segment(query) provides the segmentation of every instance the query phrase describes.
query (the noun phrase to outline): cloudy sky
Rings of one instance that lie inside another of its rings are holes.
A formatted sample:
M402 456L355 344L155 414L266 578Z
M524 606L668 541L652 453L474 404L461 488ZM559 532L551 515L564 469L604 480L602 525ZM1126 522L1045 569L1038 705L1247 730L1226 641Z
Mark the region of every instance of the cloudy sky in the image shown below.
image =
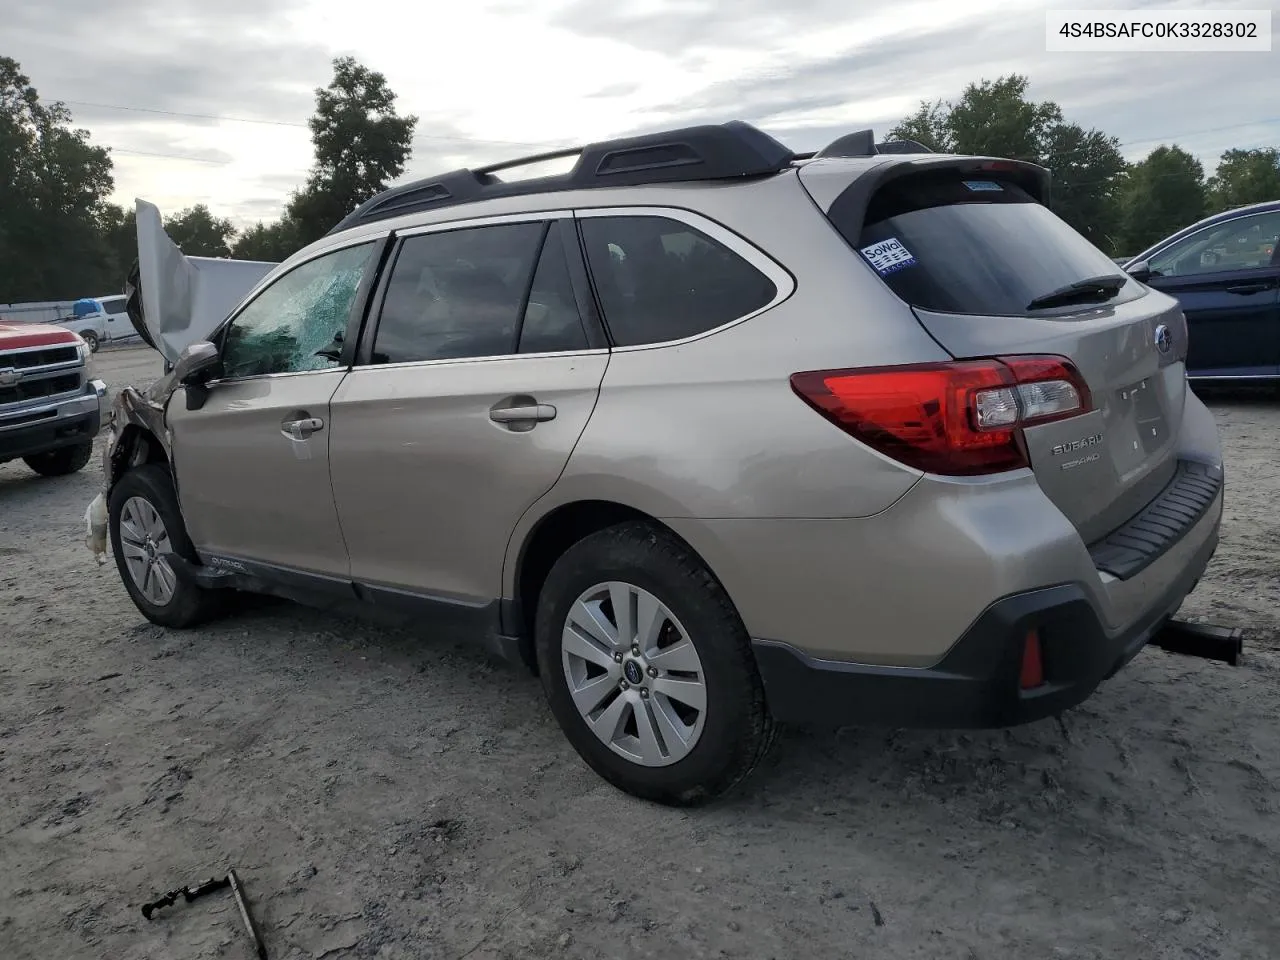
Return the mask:
M1051 3L1015 0L471 0L470 5L435 0L382 4L348 0L0 0L4 54L18 59L44 98L64 100L95 141L113 148L119 202L141 196L169 211L201 202L243 224L277 215L290 189L301 181L312 158L307 128L315 88L329 82L331 58L348 53L387 75L404 111L420 116L410 176L653 127L738 118L755 122L799 149L815 149L849 129L870 126L882 134L923 99L955 97L967 82L1017 71L1031 76L1033 97L1058 100L1069 119L1118 136L1131 160L1173 139L1208 162L1228 147L1280 146L1280 41L1271 53L1045 53L1045 10L1078 7L1118 9L1267 9L1275 0Z

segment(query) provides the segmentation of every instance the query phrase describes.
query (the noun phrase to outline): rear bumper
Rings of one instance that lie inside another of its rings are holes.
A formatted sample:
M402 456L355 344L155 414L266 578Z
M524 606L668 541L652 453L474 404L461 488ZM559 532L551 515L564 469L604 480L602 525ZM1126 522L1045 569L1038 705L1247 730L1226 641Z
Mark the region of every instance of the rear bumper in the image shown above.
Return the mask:
M90 441L96 437L107 414L107 387L101 380L93 380L86 384L83 392L73 397L53 403L10 410L0 410L0 463Z
M882 666L816 659L785 643L761 640L752 643L772 714L782 722L827 726L860 725L937 728L979 728L1011 726L1051 716L1082 702L1103 682L1131 660L1174 613L1202 575L1217 546L1221 506L1219 497L1194 550L1164 589L1145 606L1145 611L1120 631L1108 631L1089 592L1082 585L1071 583L1012 595L995 602L985 610L938 664L927 668ZM1019 684L1022 652L1027 634L1034 629L1041 639L1045 684L1026 692Z

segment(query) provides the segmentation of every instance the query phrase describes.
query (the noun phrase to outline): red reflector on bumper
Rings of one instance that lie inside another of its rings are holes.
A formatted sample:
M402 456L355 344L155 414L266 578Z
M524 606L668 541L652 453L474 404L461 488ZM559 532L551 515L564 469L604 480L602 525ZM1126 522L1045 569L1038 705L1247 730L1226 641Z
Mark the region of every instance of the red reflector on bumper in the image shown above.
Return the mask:
M1020 676L1020 685L1023 690L1033 689L1040 686L1044 683L1043 667L1041 646L1038 634L1035 630L1028 633L1024 645Z

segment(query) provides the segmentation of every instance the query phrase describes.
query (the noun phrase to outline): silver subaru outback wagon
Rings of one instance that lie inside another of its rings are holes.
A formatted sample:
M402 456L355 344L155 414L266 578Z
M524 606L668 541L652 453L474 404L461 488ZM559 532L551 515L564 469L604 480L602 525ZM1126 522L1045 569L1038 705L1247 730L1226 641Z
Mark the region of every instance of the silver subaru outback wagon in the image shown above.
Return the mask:
M1215 422L1186 384L1187 329L1177 302L1135 281L1047 209L1048 172L1025 162L933 154L911 142L876 143L866 130L802 156L753 127L735 122L599 143L558 156L577 158L568 174L503 180L508 165L450 173L386 191L358 208L327 236L268 272L239 304L205 331L157 308L165 258L144 256L130 311L147 341L164 348L172 371L146 392L121 392L105 461L110 543L126 590L147 619L176 628L197 625L237 591L269 592L332 608L357 608L426 630L460 629L537 672L563 732L592 769L625 791L664 803L694 803L729 789L759 762L780 723L1001 727L1049 716L1078 703L1136 654L1197 583L1218 543L1224 480Z

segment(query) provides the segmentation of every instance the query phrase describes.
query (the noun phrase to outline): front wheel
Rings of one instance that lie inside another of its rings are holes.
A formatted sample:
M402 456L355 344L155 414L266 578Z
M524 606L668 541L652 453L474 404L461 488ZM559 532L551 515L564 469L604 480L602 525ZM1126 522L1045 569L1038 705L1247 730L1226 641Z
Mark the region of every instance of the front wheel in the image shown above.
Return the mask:
M195 563L198 559L186 532L170 475L166 467L159 464L146 464L125 473L112 489L108 504L109 537L119 573L126 589L138 609L148 620L163 626L181 628L193 626L205 620L216 611L220 601L215 592L203 589L178 577L165 555L172 553Z
M87 465L92 455L93 443L90 441L85 443L63 447L50 451L25 457L24 461L29 468L42 476L49 477L62 476L77 472Z
M620 789L642 798L674 806L705 802L730 789L750 773L767 752L775 733L745 628L723 588L685 544L659 528L643 523L627 523L590 535L569 549L554 565L539 596L535 629L540 674L554 715L574 748L599 775Z

